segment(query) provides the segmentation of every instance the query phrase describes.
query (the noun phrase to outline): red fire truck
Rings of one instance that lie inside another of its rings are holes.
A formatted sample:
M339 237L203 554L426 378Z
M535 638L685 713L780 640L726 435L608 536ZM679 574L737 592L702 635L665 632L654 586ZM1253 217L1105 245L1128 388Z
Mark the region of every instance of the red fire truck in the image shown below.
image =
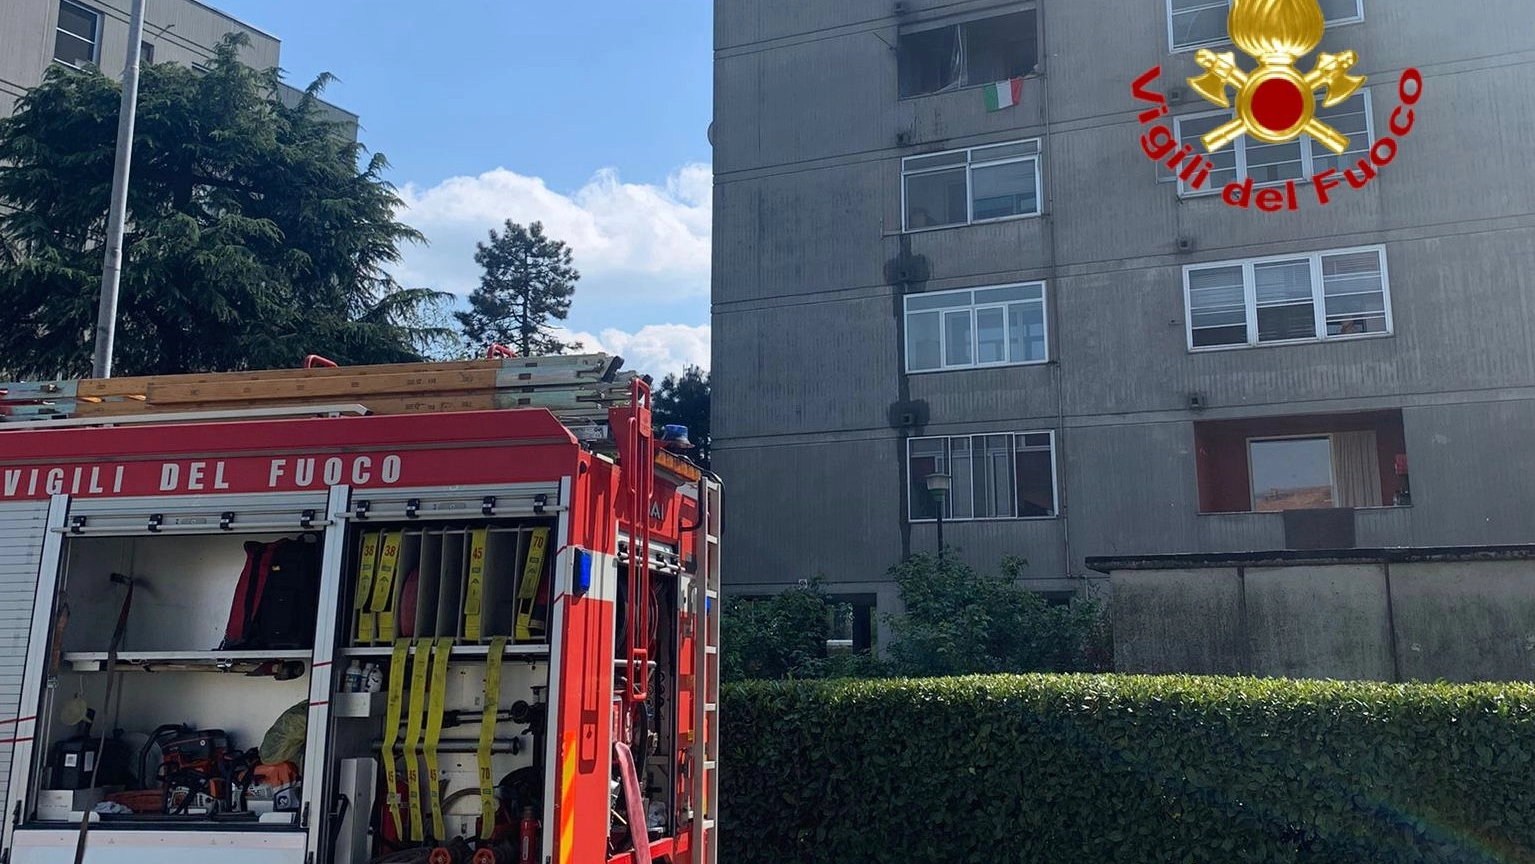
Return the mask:
M85 861L94 864L294 864L414 861L448 864L714 864L717 799L720 481L655 439L647 380L616 373L616 358L589 356L31 384L0 384L0 662L0 792L6 799L0 846L7 864Z

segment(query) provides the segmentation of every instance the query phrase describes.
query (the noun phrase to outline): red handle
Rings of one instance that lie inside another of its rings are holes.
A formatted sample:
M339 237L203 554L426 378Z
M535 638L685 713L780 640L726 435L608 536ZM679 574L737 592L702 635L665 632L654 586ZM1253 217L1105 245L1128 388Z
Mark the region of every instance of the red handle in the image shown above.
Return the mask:
M486 354L486 359L515 359L518 355L510 347L496 343L492 343L489 347Z
M322 356L315 354L310 354L305 357L304 362L304 368L313 368L317 367L338 368L338 364Z

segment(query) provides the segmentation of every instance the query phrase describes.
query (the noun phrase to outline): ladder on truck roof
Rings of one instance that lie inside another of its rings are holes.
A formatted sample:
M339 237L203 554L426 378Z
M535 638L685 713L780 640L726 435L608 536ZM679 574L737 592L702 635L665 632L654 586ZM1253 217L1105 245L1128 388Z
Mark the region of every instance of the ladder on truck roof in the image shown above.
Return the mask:
M582 438L605 438L609 407L627 404L636 372L619 372L623 358L600 353L578 355L347 367L323 366L293 369L38 382L0 382L0 429L78 425L105 425L353 414L398 414L544 408Z

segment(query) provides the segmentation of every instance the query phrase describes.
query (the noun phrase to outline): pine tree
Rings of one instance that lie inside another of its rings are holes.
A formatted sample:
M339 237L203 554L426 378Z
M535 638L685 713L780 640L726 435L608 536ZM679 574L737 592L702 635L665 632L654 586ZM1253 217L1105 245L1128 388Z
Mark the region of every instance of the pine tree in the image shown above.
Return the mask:
M709 468L710 450L712 440L710 423L711 405L711 376L708 372L690 364L681 375L668 374L655 392L653 403L656 422L663 424L679 424L687 427L692 441L697 449L688 453L689 457L705 468Z
M579 343L564 343L549 334L554 322L566 319L579 274L572 265L572 253L564 242L547 237L540 221L525 227L507 219L504 232L490 231L490 243L478 243L475 260L484 270L479 287L469 296L470 310L456 314L472 347L498 343L515 348L521 356L559 354L582 347Z

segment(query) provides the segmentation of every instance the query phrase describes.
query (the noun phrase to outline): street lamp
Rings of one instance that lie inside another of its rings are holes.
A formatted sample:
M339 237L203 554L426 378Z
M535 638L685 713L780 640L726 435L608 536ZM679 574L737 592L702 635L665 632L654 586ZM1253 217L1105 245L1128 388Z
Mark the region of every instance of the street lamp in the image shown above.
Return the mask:
M926 487L936 506L937 517L936 521L938 553L939 562L942 562L944 555L943 525L943 518L945 506L951 487L952 479L950 475L942 473L936 473L926 476Z
M128 45L124 70L113 178L109 208L103 272L94 342L93 378L111 378L122 263L127 202L140 75L146 0L132 0Z

